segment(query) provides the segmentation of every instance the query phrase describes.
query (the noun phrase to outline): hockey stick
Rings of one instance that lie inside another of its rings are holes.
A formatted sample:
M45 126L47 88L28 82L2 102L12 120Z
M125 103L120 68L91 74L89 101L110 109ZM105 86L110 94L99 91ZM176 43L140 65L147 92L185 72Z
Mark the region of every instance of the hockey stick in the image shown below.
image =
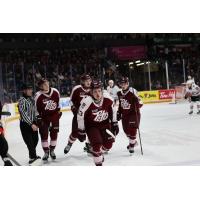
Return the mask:
M114 140L116 137L109 129L106 129L106 134L107 132L109 136L110 135Z
M6 116L11 116L11 113L6 111L2 111L0 114Z
M17 166L21 166L20 163L19 163L8 153L7 152L7 157L10 158L11 161Z
M143 155L143 150L141 138L141 135L139 127L138 113L137 111L135 101L134 104L136 114L136 118L138 126L137 130L138 130L139 139L140 143L141 155Z

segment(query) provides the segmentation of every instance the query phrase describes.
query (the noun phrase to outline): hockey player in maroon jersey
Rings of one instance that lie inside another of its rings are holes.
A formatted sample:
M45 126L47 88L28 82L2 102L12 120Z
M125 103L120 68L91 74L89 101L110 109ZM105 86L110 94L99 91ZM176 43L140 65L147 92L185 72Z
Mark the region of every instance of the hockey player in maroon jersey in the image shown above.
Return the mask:
M39 89L41 90L37 92L35 96L35 101L36 107L38 114L38 122L40 135L41 137L42 147L45 153L42 159L45 161L47 161L49 157L49 153L51 157L55 161L56 157L54 150L56 146L57 141L57 137L59 130L59 120L61 115L59 103L60 99L60 94L57 89L53 88L49 86L49 82L45 79L41 79L38 84ZM49 135L49 131L50 133L50 145L48 141Z
M129 86L129 79L126 77L122 77L120 81L120 86L122 90L117 93L119 99L119 103L118 114L117 113L118 122L121 118L123 129L124 131L129 140L129 144L127 147L130 153L134 153L134 148L137 143L136 139L137 129L139 128L140 120L140 108L141 108L143 104L139 97L138 98L137 92L134 88L130 87Z
M91 95L83 99L80 106L77 118L78 122L79 135L83 138L87 134L91 147L91 152L93 156L94 162L96 166L101 166L104 160L103 156L103 152L110 150L114 141L114 135L117 135L119 131L118 124L116 117L116 113L113 108L113 100L107 95L103 93L103 89L102 85L100 81L93 81L91 85ZM112 134L109 133L112 132Z
M70 96L71 104L71 109L73 113L72 127L72 131L68 139L68 143L64 150L64 153L67 154L70 150L72 146L72 144L76 141L77 137L81 143L82 142L86 139L78 134L77 114L80 104L81 100L85 97L89 95L90 92L91 78L88 74L83 74L80 79L81 83L81 85L78 85L74 87ZM86 145L88 146L87 142Z

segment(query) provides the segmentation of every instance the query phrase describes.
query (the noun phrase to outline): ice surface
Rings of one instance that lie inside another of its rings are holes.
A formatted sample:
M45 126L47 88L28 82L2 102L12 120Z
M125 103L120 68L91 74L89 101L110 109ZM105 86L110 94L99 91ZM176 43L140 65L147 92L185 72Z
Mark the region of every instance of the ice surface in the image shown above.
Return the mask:
M144 153L143 157L140 152L140 146L136 147L134 155L130 156L126 148L128 144L128 140L123 132L120 121L120 132L113 147L107 156L105 154L105 159L104 166L121 166L144 165L200 165L200 115L196 115L196 109L192 116L188 115L189 109L189 103L175 104L161 103L163 104L148 104L143 106L142 111L141 127L140 128L142 139ZM85 152L83 152L84 143L76 141L68 155L64 155L63 150L66 144L71 128L72 112L64 112L61 120L61 124L57 147L55 151L57 155L57 160L54 162L50 161L46 166L60 165L69 166L94 166L92 158L87 156ZM17 120L8 124L6 134L9 144L9 153L19 162L23 165L27 165L28 159L28 154L27 149L22 139L19 128L19 121ZM39 141L37 148L38 155L43 156L43 152ZM3 165L2 161L0 161L0 165Z

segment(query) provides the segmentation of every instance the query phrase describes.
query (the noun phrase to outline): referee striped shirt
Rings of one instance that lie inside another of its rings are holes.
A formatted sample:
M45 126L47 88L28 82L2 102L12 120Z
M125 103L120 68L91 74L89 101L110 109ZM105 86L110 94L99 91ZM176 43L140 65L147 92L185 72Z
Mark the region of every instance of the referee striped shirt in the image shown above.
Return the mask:
M18 103L18 107L20 115L20 121L23 122L28 123L26 124L32 125L35 120L36 116L35 102L33 98L31 97L26 97L24 96L20 98Z

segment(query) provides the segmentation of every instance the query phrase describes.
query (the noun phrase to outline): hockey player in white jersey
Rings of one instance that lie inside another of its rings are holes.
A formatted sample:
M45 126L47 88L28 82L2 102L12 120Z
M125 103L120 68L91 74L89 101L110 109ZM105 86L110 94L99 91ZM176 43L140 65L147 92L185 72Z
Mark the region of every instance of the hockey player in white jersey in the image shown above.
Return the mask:
M107 91L113 99L115 103L115 105L118 101L118 99L117 92L121 90L119 88L117 85L115 85L113 80L109 80L108 83Z
M186 87L186 90L185 99L189 99L190 105L190 110L189 114L193 114L194 103L196 103L197 107L197 114L200 114L200 87L193 82L189 82Z

